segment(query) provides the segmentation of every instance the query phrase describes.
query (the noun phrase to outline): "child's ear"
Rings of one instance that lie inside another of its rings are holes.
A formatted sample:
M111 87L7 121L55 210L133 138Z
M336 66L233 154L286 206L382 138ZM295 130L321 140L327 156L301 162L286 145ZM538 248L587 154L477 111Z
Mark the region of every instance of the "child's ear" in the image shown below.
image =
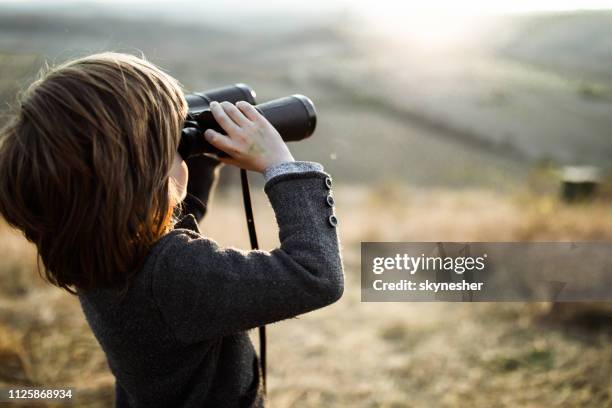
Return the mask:
M187 193L188 175L188 169L187 165L180 155L176 152L170 173L170 193L178 202L182 201L185 197Z

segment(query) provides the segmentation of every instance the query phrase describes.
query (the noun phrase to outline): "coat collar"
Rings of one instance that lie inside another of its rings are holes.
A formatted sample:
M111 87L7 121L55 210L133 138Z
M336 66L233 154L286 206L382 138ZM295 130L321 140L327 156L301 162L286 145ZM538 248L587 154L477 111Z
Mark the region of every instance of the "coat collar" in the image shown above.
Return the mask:
M192 214L187 214L181 218L174 226L174 229L186 229L191 230L195 232L200 233L200 231L197 222L195 218Z

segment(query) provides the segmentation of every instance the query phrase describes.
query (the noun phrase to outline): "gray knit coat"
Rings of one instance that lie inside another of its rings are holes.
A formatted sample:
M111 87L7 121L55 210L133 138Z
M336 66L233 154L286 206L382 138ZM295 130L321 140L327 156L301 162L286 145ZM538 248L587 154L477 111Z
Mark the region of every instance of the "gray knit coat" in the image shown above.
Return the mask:
M343 294L343 269L339 249L329 175L319 170L277 175L265 184L265 191L274 210L279 230L280 247L271 251L244 251L232 248L221 248L212 240L201 236L194 215L187 215L152 247L144 264L126 295L119 299L113 291L101 289L78 293L87 320L107 356L109 365L116 379L116 406L121 407L242 407L263 405L257 356L247 334L248 330L302 314L331 304Z

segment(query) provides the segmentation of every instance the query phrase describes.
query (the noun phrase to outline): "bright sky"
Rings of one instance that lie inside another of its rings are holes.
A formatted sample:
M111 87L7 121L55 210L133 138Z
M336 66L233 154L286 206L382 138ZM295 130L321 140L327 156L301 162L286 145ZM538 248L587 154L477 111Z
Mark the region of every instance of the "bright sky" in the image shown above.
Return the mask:
M499 14L506 13L518 13L536 11L560 11L594 9L612 9L612 1L608 0L460 0L439 0L395 2L388 0L376 1L358 1L370 11L378 10L383 12L387 5L389 11L436 13L467 15Z
M78 0L73 2L105 4L134 4L143 3L154 4L158 7L167 5L172 6L183 3L196 3L214 8L233 8L244 11L259 11L268 12L272 10L300 10L325 9L339 7L350 9L355 8L377 14L388 12L393 13L441 13L458 15L474 15L539 11L556 11L586 9L612 9L612 0L460 0L429 0L425 1L403 0L298 0L291 1L281 0L260 0L248 2L243 0L225 0L219 1L203 0L199 1L193 0L166 1L162 0ZM0 3L43 3L47 6L53 3L68 2L60 0L0 0Z
M365 17L365 21L375 30L400 41L412 40L432 48L464 43L480 36L481 17L500 14L548 11L565 11L599 9L612 9L612 0L419 0L259 0L255 1L235 0L177 0L173 1L153 0L0 0L0 4L20 4L35 8L53 9L57 5L70 5L71 9L78 10L75 4L88 3L100 6L108 5L108 9L129 13L141 8L148 13L185 18L185 15L206 18L210 21L232 19L236 21L241 18L266 17L277 18L277 24L283 23L282 14L293 15L292 25L300 16L327 15L339 11L346 11Z

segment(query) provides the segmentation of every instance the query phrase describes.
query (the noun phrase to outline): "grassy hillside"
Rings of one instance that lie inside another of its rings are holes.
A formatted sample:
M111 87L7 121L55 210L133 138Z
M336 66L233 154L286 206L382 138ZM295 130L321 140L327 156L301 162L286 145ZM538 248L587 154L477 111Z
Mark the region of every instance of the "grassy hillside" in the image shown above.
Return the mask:
M612 61L612 44L609 40L612 36L612 12L590 11L586 12L544 14L518 18L513 21L515 35L498 44L500 55L532 64L536 64L553 71L564 73L569 76L587 81L601 82L612 86L612 73L609 68Z
M527 171L539 162L552 160L556 164L593 164L609 168L612 149L610 138L612 96L609 79L610 12L534 16L504 19L472 49L424 53L402 43L398 44L363 26L357 17L343 16L316 21L292 30L274 31L273 26L265 30L232 25L232 20L214 27L161 19L149 21L125 15L92 16L85 8L66 16L10 10L0 13L0 98L11 101L15 92L46 61L53 62L105 49L142 53L180 79L188 90L199 90L240 81L255 86L261 101L293 93L309 95L319 107L319 127L312 140L293 146L298 157L321 161L340 178L352 182L374 182L390 178L419 185L511 187L520 183Z

